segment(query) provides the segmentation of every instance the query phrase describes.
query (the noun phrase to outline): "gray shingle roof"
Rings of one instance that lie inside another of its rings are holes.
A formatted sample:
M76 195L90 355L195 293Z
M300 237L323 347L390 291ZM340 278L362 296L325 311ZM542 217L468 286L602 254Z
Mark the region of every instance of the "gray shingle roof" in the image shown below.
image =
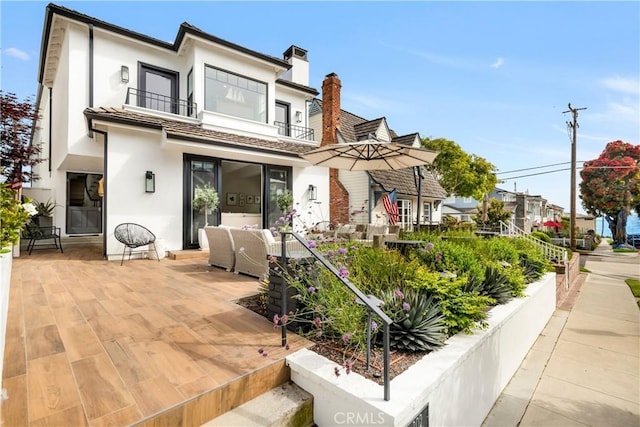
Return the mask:
M390 191L396 189L399 195L412 196L417 196L417 186L413 168L394 170L370 171L368 172L372 179L383 187L386 191ZM446 199L446 192L430 172L424 171L424 178L421 185L421 196L439 199Z
M316 144L298 143L282 139L270 140L204 129L198 124L148 115L119 108L109 108L99 107L84 109L84 115L91 120L101 120L157 129L165 131L168 137L172 138L197 142L206 144L254 150L292 157L296 157L317 147Z
M375 134L379 128L381 123L386 119L383 118L379 118L374 120L361 122L353 126L356 139L359 140L368 139L370 134Z

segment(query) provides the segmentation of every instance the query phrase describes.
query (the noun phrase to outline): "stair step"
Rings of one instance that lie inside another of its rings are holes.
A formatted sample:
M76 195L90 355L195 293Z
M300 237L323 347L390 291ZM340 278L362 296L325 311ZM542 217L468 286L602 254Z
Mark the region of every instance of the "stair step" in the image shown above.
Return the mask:
M196 258L209 258L209 250L200 250L196 249L194 250L182 250L168 251L168 258L174 260L178 260Z
M292 382L288 382L261 395L214 419L202 425L202 427L284 427L288 426L295 427L310 427L314 425L313 418L313 396L308 393Z

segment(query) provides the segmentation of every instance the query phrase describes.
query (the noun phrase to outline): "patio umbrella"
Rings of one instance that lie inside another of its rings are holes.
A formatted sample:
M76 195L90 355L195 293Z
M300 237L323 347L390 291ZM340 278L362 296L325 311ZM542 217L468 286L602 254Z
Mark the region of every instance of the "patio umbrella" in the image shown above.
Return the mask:
M367 140L355 142L331 144L315 149L301 156L314 165L319 165L337 169L354 171L387 170L401 169L423 165L430 163L434 160L438 153L434 151L388 142Z

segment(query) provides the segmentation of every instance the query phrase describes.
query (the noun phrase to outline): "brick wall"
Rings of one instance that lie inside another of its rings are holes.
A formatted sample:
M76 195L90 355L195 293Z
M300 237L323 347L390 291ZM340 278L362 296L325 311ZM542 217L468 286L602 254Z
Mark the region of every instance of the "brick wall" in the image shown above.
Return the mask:
M321 146L337 143L336 130L340 128L340 116L341 112L340 99L341 82L336 73L330 73L325 78L322 85L322 104L323 108L322 115L322 137ZM339 179L339 171L336 169L330 169L329 173L330 197L330 204L329 208L330 220L333 223L349 223L349 193L342 184Z
M580 254L574 252L567 269L569 273L569 280L568 287L565 282L566 278L566 272L564 267L556 267L556 305L559 306L565 299L567 295L571 290L574 285L575 285L580 273Z

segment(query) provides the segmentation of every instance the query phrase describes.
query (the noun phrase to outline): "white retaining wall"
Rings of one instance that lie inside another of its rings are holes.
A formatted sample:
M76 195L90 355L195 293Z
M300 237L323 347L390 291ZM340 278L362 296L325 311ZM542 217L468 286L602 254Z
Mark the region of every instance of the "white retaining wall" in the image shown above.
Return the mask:
M475 331L473 335L459 334L449 339L445 347L428 355L391 381L390 401L383 400L383 387L355 373L345 375L343 368L339 377L334 374L335 363L309 350L301 350L287 357L293 381L314 396L314 421L320 427L341 425L394 426L406 426L429 404L429 426L476 426L480 425L534 343L555 310L556 281L554 273L548 273L540 280L527 286L524 297L493 308L489 313L488 328Z

